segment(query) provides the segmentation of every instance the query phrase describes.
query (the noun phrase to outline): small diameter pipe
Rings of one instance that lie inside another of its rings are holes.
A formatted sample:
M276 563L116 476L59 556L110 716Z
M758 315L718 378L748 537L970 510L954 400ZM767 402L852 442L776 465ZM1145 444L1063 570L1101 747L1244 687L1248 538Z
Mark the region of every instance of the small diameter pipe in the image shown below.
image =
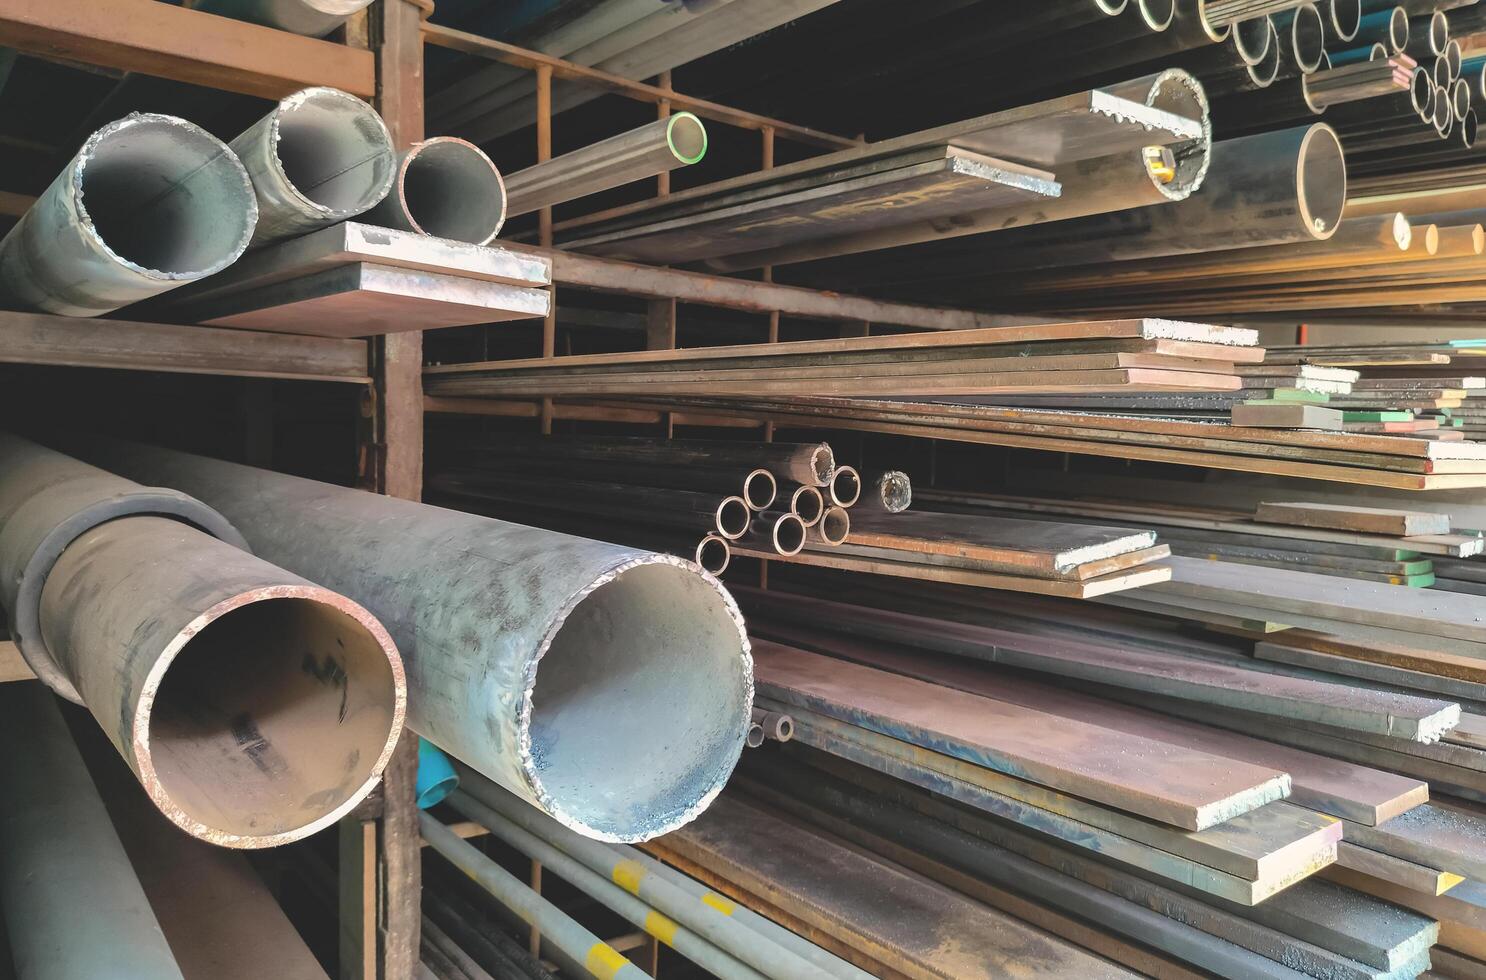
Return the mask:
M755 721L750 723L746 743L747 748L760 748L766 740L766 736L762 725Z
M828 980L833 974L800 955L765 939L728 915L731 903L720 908L698 901L662 875L652 874L646 866L630 857L634 849L587 840L546 818L487 781L474 779L464 784L456 799L477 804L480 808L494 813L584 865L594 873L612 881L643 902L768 977L787 977L791 980Z
M1302 73L1308 74L1318 70L1325 56L1325 29L1322 15L1314 3L1306 3L1275 18L1275 25L1281 36L1287 40L1291 58Z
M347 93L325 86L298 91L279 102L268 114L230 143L249 173L261 213L252 244L256 246L296 236L360 215L380 203L391 190L396 162L389 133L381 118L367 103Z
M1176 8L1176 0L1137 0L1138 11L1141 19L1148 30L1153 33L1163 32L1170 28L1175 18Z
M849 536L850 528L850 520L848 512L843 506L832 506L826 509L817 528L819 540L824 544L831 547L836 547L845 543Z
M413 145L400 156L391 192L366 216L370 223L454 241L483 245L495 238L506 220L508 204L506 182L486 154L471 142L451 137L437 137Z
M1391 55L1402 52L1408 47L1410 39L1410 25L1408 15L1403 6L1395 6L1385 10L1380 10L1363 15L1355 41L1360 46L1376 43L1383 43Z
M584 974L603 980L644 980L649 976L596 936L428 814L419 813L419 825L423 838L439 853L520 918L540 930L544 943L565 954L566 958Z
M767 511L756 515L753 522L751 534L761 539L779 555L789 557L797 554L803 549L807 539L807 528L800 516L791 512Z
M707 149L707 133L702 121L690 112L677 112L665 118L579 149L510 175L507 181L510 215L516 216L613 188L702 161Z
M738 540L748 531L754 513L743 498L739 496L728 496L720 502L715 513L717 534L729 541Z
M834 472L829 487L829 491L832 502L838 506L848 508L857 503L862 493L862 483L859 472L853 467L845 465L839 465Z
M0 290L12 306L71 316L100 316L223 270L246 250L259 215L245 168L225 144L193 124L171 116L136 113L106 125L90 135L76 155L0 243Z
M401 732L407 697L401 662L387 630L359 605L177 521L151 516L131 516L96 526L69 543L47 576L40 603L40 624L47 648L161 812L177 826L200 839L226 847L261 848L292 842L331 825L363 799L378 782Z
M408 726L577 832L613 840L644 840L693 820L720 791L742 751L752 697L752 661L737 606L720 584L691 561L137 444L78 438L86 457L127 475L182 488L205 500L233 522L260 556L362 603L385 624L405 659L409 689ZM666 718L668 752L654 752L657 717Z
M341 25L352 15L370 5L373 0L197 0L194 9L310 37L324 37Z
M816 525L822 518L826 505L824 495L818 487L803 485L790 485L785 488L789 495L789 512L797 515L807 528Z
M1325 7L1327 32L1342 42L1351 42L1356 38L1360 27L1362 16L1361 0L1326 0Z
M792 717L788 714L755 707L752 712L754 722L762 728L767 738L786 743L794 738L794 723Z
M744 479L742 496L751 508L756 511L767 510L778 497L778 481L768 469L757 468L750 471Z
M183 975L52 694L38 683L0 683L0 737L8 748L0 756L0 908L16 980L72 980L102 976L117 980L182 980Z
M1240 21L1232 25L1231 37L1234 49L1244 64L1252 66L1258 65L1272 54L1277 33L1271 18L1265 16Z
M765 980L765 976L741 962L708 940L663 914L627 890L630 881L618 872L607 878L552 844L519 826L467 794L460 792L453 795L449 804L460 815L484 827L508 845L542 865L647 934L664 943L713 976L726 980Z
M727 539L715 534L708 534L697 545L694 556L696 564L710 574L720 576L727 568L731 559L731 547Z

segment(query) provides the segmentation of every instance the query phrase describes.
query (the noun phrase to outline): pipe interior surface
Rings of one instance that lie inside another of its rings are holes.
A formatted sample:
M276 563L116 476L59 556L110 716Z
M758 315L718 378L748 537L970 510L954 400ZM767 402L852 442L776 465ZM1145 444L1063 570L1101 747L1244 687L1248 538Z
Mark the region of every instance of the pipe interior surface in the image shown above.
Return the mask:
M1342 41L1350 41L1355 38L1360 28L1362 13L1360 0L1328 0L1330 30Z
M372 208L383 198L391 181L394 160L385 126L372 108L359 99L334 90L318 89L305 92L282 102L276 118L276 154L284 176L300 195L334 215L350 217Z
M806 523L796 514L786 514L777 519L771 532L773 543L777 552L785 556L793 556L803 550L807 534Z
M726 570L731 558L731 550L726 540L718 536L710 535L698 543L695 559L698 565L711 574L720 575Z
M746 663L738 657L738 626L707 580L682 564L652 563L629 567L580 598L558 625L538 663L529 696L530 778L539 798L567 825L574 820L601 832L630 834L635 827L672 827L684 821L719 789L742 747L739 673Z
M777 480L771 472L766 469L753 469L746 477L743 486L743 496L751 508L757 511L768 509L777 497Z
M1154 32L1163 32L1170 27L1175 17L1176 9L1176 0L1137 0L1139 13L1148 28Z
M845 543L849 535L850 521L847 510L840 506L833 506L825 510L820 525L820 532L823 539L831 545L839 545Z
M181 648L167 668L147 716L145 742L162 789L193 821L243 838L290 834L331 815L372 776L394 718L394 678L385 654L366 628L349 616L320 602L302 598L274 598L243 605L210 622Z
M408 216L419 231L432 236L474 244L485 244L497 235L507 215L505 188L499 173L482 151L463 140L440 138L422 144L406 159L400 181L400 194Z
M1318 9L1312 4L1307 4L1295 9L1291 25L1291 40L1293 57L1302 71L1308 73L1318 69L1325 55L1325 32L1324 23Z
M1233 24L1232 37L1236 50L1245 64L1257 65L1269 55L1273 47L1273 37L1276 33L1271 18L1264 16L1241 21Z
M1298 200L1302 221L1320 238L1329 238L1335 231L1341 219L1346 199L1346 167L1341 144L1334 130L1324 126L1313 126L1304 138L1297 161Z
M1251 78L1259 88L1265 88L1274 83L1280 71L1282 59L1281 44L1277 29L1270 21L1269 26L1269 41L1265 46L1263 55L1257 63L1247 66Z
M859 500L862 490L862 484L858 471L849 466L842 466L837 468L832 477L829 489L832 501L839 506L846 507L852 506Z
M686 164L692 164L700 161L705 155L708 146L708 142L705 128L698 117L688 111L671 116L667 128L667 142L672 152L678 160Z
M724 499L719 505L716 511L716 522L719 532L726 538L737 539L747 532L752 516L752 510L741 497L731 496Z
M121 259L166 278L197 279L225 268L243 251L255 223L257 210L240 164L226 146L199 128L160 116L143 116L104 128L90 147L85 147L86 161L80 169L80 201L101 241Z
M1407 47L1411 34L1411 27L1407 13L1402 6L1395 6L1391 11L1388 25L1390 41L1394 52L1401 52Z
M825 510L824 496L818 488L809 486L800 486L793 492L790 503L792 511L807 527L812 526L820 520Z

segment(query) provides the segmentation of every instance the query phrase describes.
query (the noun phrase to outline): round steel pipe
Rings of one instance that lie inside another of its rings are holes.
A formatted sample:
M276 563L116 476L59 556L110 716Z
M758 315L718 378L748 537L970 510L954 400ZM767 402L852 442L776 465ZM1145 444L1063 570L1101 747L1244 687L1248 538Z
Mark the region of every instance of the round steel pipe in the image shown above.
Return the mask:
M829 487L830 498L834 504L847 509L856 504L862 493L862 481L859 473L853 466L839 465L834 472Z
M1174 20L1176 11L1176 0L1137 0L1137 5L1140 18L1149 31L1155 33L1163 32L1170 28Z
M38 683L0 683L0 735L8 749L0 755L0 908L11 956L0 968L14 967L14 980L72 980L107 977L116 980L182 980L183 975L53 696Z
M191 835L222 846L248 848L279 846L328 827L361 801L380 779L401 731L407 696L401 662L386 629L357 604L175 520L135 515L96 526L70 543L48 574L41 596L40 625L49 651L162 813Z
M1340 41L1351 42L1357 37L1361 25L1362 13L1361 0L1326 0L1325 9L1327 30Z
M437 137L413 145L402 154L396 166L396 178L391 191L367 217L373 223L455 241L484 245L497 236L507 216L507 187L500 173L484 152L468 141L451 137Z
M794 722L790 715L783 713L755 707L752 713L754 721L762 727L767 738L782 742L791 741L794 735Z
M799 517L806 527L811 527L818 523L823 515L826 505L823 492L820 488L808 485L793 485L785 488L788 493L789 512Z
M510 175L507 182L511 216L523 214L613 188L699 162L705 157L708 145L706 129L701 120L690 112L679 112L654 122L600 141Z
M94 131L59 175L0 243L0 289L13 306L71 316L99 316L226 269L247 247L259 215L245 168L225 144L190 122L166 115L134 113Z
M354 14L370 5L373 0L197 0L194 9L310 37L324 37L332 32Z
M755 516L749 537L756 538L779 555L788 557L801 553L807 541L808 529L800 515L792 512L766 511Z
M769 470L761 468L755 468L746 475L743 484L742 495L752 510L760 511L768 509L777 498L778 490L777 480Z
M1314 3L1306 3L1274 18L1276 29L1288 43L1290 57L1303 74L1308 74L1318 70L1325 56L1325 28L1321 14Z
M1410 39L1410 24L1408 14L1402 6L1395 6L1388 9L1365 14L1361 19L1355 40L1359 46L1374 43L1383 43L1390 53L1401 53L1408 47Z
M751 722L748 731L746 739L746 748L760 748L766 740L766 736L762 725L756 722Z
M324 86L304 89L281 100L268 114L230 143L246 167L259 203L259 222L251 243L256 246L296 236L360 215L379 204L391 190L396 162L389 133L380 116L367 103L347 93Z
M697 544L693 559L700 568L713 575L721 575L729 565L731 558L731 547L727 539L715 534L708 534Z
M1263 16L1233 23L1231 35L1234 49L1243 63L1251 66L1260 64L1273 50L1276 33L1271 17Z
M839 505L833 505L825 510L817 527L818 537L823 544L832 547L837 547L845 543L848 538L850 529L850 519L847 509Z
M752 696L752 661L738 608L718 581L689 561L180 453L125 443L88 440L86 456L126 474L180 487L208 502L237 525L259 555L361 603L385 624L403 656L409 687L408 723L414 730L581 834L612 840L641 840L666 832L695 818L719 792L741 754Z
M742 497L734 495L721 500L715 510L715 525L717 533L727 540L736 540L742 537L747 531L752 518L753 511Z

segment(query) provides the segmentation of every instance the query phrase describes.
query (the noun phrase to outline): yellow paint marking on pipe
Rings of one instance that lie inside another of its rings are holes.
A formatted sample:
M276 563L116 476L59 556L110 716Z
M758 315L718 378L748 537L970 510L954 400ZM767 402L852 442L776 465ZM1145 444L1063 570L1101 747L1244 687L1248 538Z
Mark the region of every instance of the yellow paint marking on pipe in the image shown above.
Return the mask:
M1448 891L1465 880L1462 876L1447 872L1441 872L1439 882L1439 890L1437 894L1441 895Z
M701 898L702 902L725 915L732 916L736 906L731 901L715 893L708 891Z
M677 923L658 912L653 910L648 912L645 918L643 927L645 931L667 946L674 946L675 935L678 928Z
M589 973L600 980L613 980L619 971L629 964L628 960L606 943L600 942L593 945L587 953L584 964Z
M638 896L642 879L648 874L648 870L638 862L628 859L621 859L614 867L611 873L612 881L631 894Z

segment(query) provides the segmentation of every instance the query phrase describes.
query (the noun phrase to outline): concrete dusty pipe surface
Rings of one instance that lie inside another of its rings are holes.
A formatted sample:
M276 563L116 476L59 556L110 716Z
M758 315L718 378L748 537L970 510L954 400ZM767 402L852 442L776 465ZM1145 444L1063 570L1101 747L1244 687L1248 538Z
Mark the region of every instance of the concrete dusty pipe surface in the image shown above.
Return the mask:
M177 491L146 487L13 436L0 434L0 593L9 616L12 636L36 675L57 693L88 708L165 816L198 839L229 847L267 847L299 839L334 822L362 800L378 780L400 733L407 703L401 659L382 625L356 603L251 555L230 523L205 504Z
M719 582L690 561L161 449L111 441L79 440L83 457L134 478L178 487L209 503L241 530L257 554L360 602L385 624L403 655L409 686L408 726L576 831L615 842L644 840L683 825L699 814L720 791L742 752L753 694L751 653L737 606Z
M303 234L360 215L381 203L392 187L396 161L387 127L372 107L357 97L333 88L313 86L284 98L264 117L230 143L246 168L259 204L259 223L251 244L256 246Z
M0 243L0 290L18 307L71 316L98 316L219 272L241 256L253 234L259 214L245 168L225 144L193 124L172 116L135 113L97 129L53 182Z

